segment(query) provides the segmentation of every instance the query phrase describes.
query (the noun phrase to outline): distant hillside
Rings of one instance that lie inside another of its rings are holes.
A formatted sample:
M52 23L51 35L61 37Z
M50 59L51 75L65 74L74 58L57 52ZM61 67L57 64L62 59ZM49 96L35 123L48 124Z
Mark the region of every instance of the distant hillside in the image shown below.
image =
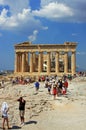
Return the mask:
M81 71L85 71L86 73L86 69L78 67L76 70L76 71L80 72Z
M0 75L5 75L10 74L14 72L13 70L0 70Z

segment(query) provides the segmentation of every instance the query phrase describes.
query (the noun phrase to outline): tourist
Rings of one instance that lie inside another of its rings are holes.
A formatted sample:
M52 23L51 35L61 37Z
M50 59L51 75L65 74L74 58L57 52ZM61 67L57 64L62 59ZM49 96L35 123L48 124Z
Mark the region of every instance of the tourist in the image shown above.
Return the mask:
M62 94L65 95L66 93L66 89L63 83L62 90Z
M43 83L45 81L45 77L43 76L41 78Z
M39 89L40 84L39 83L37 80L34 84L36 91L36 93Z
M49 81L45 80L44 85L45 88L49 87L48 86L48 82Z
M58 88L59 94L62 94L62 85L63 87L62 79L58 80Z
M1 112L3 121L2 122L2 126L3 130L5 130L5 121L7 124L8 130L9 128L10 130L8 118L8 114L9 108L7 103L5 102L2 103Z
M24 125L25 121L24 114L25 116L25 107L26 101L22 98L24 97L20 97L17 101L19 101L19 113L20 117L21 125Z
M52 83L48 82L48 93L51 94L51 84Z
M1 85L3 88L4 86L4 80L2 80Z
M53 92L52 91L54 98L55 101L57 93L57 89L56 85L54 85L52 90Z
M68 81L66 79L64 82L65 89L67 93L68 84Z

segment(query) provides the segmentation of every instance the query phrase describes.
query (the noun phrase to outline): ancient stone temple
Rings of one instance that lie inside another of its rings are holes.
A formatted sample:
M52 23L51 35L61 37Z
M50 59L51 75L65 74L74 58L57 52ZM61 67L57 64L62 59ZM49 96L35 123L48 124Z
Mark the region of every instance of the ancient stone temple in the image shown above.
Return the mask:
M73 42L66 42L63 44L33 44L30 42L25 42L23 43L17 44L13 47L15 47L15 70L14 72L16 73L32 75L57 75L70 74L74 75L76 72L76 49L77 43Z

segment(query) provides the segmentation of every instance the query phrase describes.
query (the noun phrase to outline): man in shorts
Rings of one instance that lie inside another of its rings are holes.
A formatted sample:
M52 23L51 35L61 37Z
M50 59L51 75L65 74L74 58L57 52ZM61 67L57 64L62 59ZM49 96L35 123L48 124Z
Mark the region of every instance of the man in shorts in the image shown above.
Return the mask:
M20 97L17 101L19 101L19 112L21 123L21 125L24 125L24 121L25 121L24 117L25 113L25 107L26 101L22 98L24 97Z

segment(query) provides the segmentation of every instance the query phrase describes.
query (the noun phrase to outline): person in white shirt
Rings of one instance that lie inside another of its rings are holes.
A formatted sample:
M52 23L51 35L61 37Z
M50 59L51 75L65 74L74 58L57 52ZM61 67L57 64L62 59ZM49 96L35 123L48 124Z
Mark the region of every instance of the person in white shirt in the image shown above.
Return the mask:
M5 121L7 124L8 129L11 127L9 127L8 114L9 108L7 103L5 102L2 103L1 112L3 121L2 122L2 126L3 130L5 129Z

